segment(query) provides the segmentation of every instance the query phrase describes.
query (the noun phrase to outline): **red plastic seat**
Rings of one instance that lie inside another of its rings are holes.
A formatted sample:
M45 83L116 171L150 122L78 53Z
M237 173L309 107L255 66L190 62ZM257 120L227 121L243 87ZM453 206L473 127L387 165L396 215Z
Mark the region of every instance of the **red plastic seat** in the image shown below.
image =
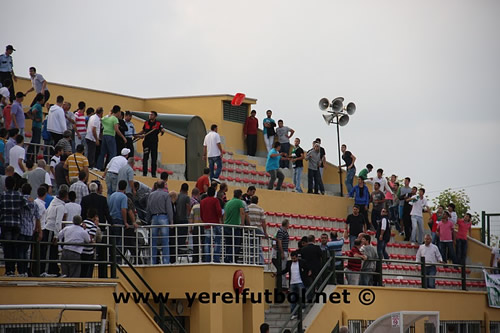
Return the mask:
M227 178L225 176L221 175L220 174L219 178L221 181L225 181Z
M275 216L275 212L266 211L265 214L269 216Z

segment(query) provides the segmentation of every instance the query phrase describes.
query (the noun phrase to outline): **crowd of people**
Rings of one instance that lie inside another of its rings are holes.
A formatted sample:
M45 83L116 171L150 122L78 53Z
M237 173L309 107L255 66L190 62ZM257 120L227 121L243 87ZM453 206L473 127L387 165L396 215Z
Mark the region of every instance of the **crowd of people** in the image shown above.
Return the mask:
M119 246L122 239L133 238L139 219L154 226L152 262L166 264L175 262L176 258L171 252L174 247L191 241L194 262L237 262L243 237L241 229L228 227L246 225L258 227L260 236L268 237L264 212L252 185L245 194L239 189L234 191L232 200L226 200L227 184L220 183L223 151L217 124L213 124L204 140L204 157L208 166L189 195L188 183L182 184L179 192L169 191L167 186L168 174L163 172L152 189L134 179L134 142L143 138L143 175L157 176L158 135L166 132L153 110L139 133L131 120L131 111L123 112L118 105L113 106L107 115L102 107L88 107L84 101L78 102L76 110L63 96L57 96L54 104L49 103L50 94L48 82L34 67L28 68L33 87L24 92L15 92L12 56L13 46L7 45L0 68L0 176L0 227L3 240L41 240L45 242L64 239L84 243L102 241L104 228L97 227L105 223L110 225L109 236L115 236ZM467 235L471 229L470 213L458 220L452 202L446 208L440 206L430 219L431 235L424 238L423 212L429 211L424 188L411 187L409 177L400 185L395 175L385 179L383 170L378 168L376 177L367 177L374 167L370 164L358 173L358 185L353 186L356 157L343 144L341 150L347 174L345 182L349 196L354 198L353 212L347 218L345 239L349 239L353 259L348 262L348 270L373 269L373 262L363 260L381 257L388 259L386 248L393 226L409 241L426 247L419 254L434 253L434 261L464 263L467 251ZM295 137L293 147L289 141L296 132L281 120L275 121L268 109L262 126L267 152L266 170L271 175L268 188L280 190L284 177L280 169L292 167L296 192L302 192L301 181L305 159L308 163L308 193L324 194L323 171L326 166L326 153L318 137L307 152L300 146L301 140ZM320 254L332 246L337 250L342 248L344 237L322 235L322 244L316 248L314 237L310 236L303 248L292 257L302 257L314 277L321 266ZM243 125L248 155L255 156L259 122L253 109ZM273 237L277 240L272 255L282 257L285 271L288 257L288 221L283 221L283 225ZM64 258L94 258L97 254L94 248L82 245L66 248L63 252ZM23 259L31 252L29 246L4 242L4 258ZM168 224L209 223L229 226L222 229L218 226L207 228L178 228L175 237L170 237ZM83 264L80 270L75 267L65 268L64 276L88 276L92 270ZM99 180L88 182L91 170L103 171L108 197L102 195L103 187ZM42 247L41 258L57 259L58 249L56 245ZM350 284L371 283L357 274L346 274ZM31 142L25 143L25 118L31 119ZM46 275L60 274L58 266L50 263L42 272ZM30 274L29 266L20 262L16 268L20 275ZM23 105L25 96L32 92L36 93L29 107ZM368 230L376 231L377 247L373 248ZM72 221L75 226L63 233L62 221ZM6 263L8 276L15 273L15 262ZM439 251L427 251L429 237ZM70 231L83 226L86 233ZM260 250L259 263L264 264L263 254ZM365 182L374 185L371 194ZM209 249L210 244L215 244L214 252ZM222 245L226 247L222 259ZM40 149L45 149L40 159Z
M270 179L268 185L268 189L273 189L280 190L285 177L283 173L280 169L293 168L293 182L295 186L294 191L303 193L301 181L304 165L304 160L308 161L308 173L307 171L308 186L307 193L325 194L325 188L323 182L323 171L326 166L326 154L325 150L321 145L321 138L315 139L312 144L312 148L306 151L300 146L301 142L300 138L295 138L293 146L290 144L290 140L295 133L294 129L284 125L284 121L280 119L276 122L272 117L272 110L267 110L263 123L262 132L267 151L266 171L270 174ZM256 111L252 110L249 117L246 119L243 130L247 148L247 155L251 156L255 156L257 151L257 136L259 127L259 123L256 117Z

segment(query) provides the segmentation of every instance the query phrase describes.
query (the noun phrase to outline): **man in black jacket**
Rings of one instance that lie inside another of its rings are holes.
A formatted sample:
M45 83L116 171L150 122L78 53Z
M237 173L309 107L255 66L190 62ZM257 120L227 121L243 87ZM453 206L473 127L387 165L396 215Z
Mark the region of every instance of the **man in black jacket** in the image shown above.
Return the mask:
M100 226L103 236L102 243L106 243L105 234L106 229L102 225L106 223L111 224L112 220L110 215L106 197L102 196L102 184L98 181L94 181L90 183L89 188L90 194L83 197L80 204L81 206L81 215L83 220L87 219L87 213L90 208L96 209L98 214ZM97 257L99 261L108 261L106 247L101 246L96 248ZM106 264L99 264L98 267L99 278L107 278L107 268Z
M315 242L315 236L310 234L307 238L308 242L307 245L300 249L301 259L305 261L308 267L312 273L310 279L310 283L312 283L319 273L322 267L322 252L319 246L314 244ZM307 288L310 285L306 284Z
M290 293L288 298L291 302L291 312L293 312L295 308L296 304L299 300L301 296L302 292L309 280L311 275L311 270L308 269L307 263L303 260L298 258L297 250L291 253L291 260L287 261L285 269L281 271L280 275L285 275L283 274L289 273L290 288L289 291ZM291 318L295 320L296 315Z

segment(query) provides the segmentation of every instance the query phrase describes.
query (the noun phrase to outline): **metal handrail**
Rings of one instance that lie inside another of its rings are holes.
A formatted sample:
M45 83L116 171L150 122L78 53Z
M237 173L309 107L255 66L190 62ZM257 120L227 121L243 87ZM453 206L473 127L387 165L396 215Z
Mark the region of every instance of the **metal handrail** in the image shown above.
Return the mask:
M149 291L154 295L154 291L151 287L142 276L128 260L122 252L118 249L116 249L116 253L120 256L134 273ZM165 309L169 316L173 321L181 332L186 333L185 329L180 323L167 306L160 300L159 303L159 307L160 313L165 313ZM161 329L166 329L170 332L174 332L166 326L164 316L158 313L150 303L148 298L146 304L148 307L155 315L159 321ZM136 292L141 292L135 285L122 268L118 264L117 267L120 272Z

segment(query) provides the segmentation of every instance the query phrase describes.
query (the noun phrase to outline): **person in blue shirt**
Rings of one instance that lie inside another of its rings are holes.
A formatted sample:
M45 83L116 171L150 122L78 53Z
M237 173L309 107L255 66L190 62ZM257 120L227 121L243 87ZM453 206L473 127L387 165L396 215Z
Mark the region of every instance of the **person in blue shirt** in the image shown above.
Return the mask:
M347 237L347 229L345 229L344 234L344 238L339 238L337 232L331 232L330 235L331 241L327 242L326 246L328 251L334 251L337 258L343 255L342 251L343 245L344 247L344 242ZM336 272L336 276L337 284L344 284L344 277L343 270L344 272L344 267L342 259L340 259L335 261L335 266Z
M45 97L42 93L38 93L35 98L35 103L29 111L28 114L32 120L32 136L31 143L37 144L41 143L42 132L43 110L42 106L44 102ZM28 159L31 159L36 162L39 149L39 146L30 145L28 148Z
M8 131L4 128L1 128L0 131L0 175L4 175L5 173L5 144Z
M370 194L368 189L365 185L365 183L363 179L359 177L358 180L358 185L354 186L349 193L349 197L354 197L355 205L358 205L360 214L364 215L365 221L368 221L368 207L370 200ZM373 229L373 226L370 226L370 229Z
M127 187L127 183L124 179L118 182L118 191L114 192L108 199L108 204L110 213L112 220L112 225L110 228L110 235L114 236L116 241L116 245L120 250L124 250L121 248L122 242L122 234L124 227L127 228L130 226L127 223L127 214L128 204L127 197L125 193Z
M278 178L278 182L275 190L280 190L284 179L284 175L279 169L279 163L282 156L286 156L286 153L280 153L279 151L281 146L279 142L274 143L274 148L269 151L267 158L266 166L266 170L270 175L270 180L268 185L268 189L271 190L273 189L276 178Z

